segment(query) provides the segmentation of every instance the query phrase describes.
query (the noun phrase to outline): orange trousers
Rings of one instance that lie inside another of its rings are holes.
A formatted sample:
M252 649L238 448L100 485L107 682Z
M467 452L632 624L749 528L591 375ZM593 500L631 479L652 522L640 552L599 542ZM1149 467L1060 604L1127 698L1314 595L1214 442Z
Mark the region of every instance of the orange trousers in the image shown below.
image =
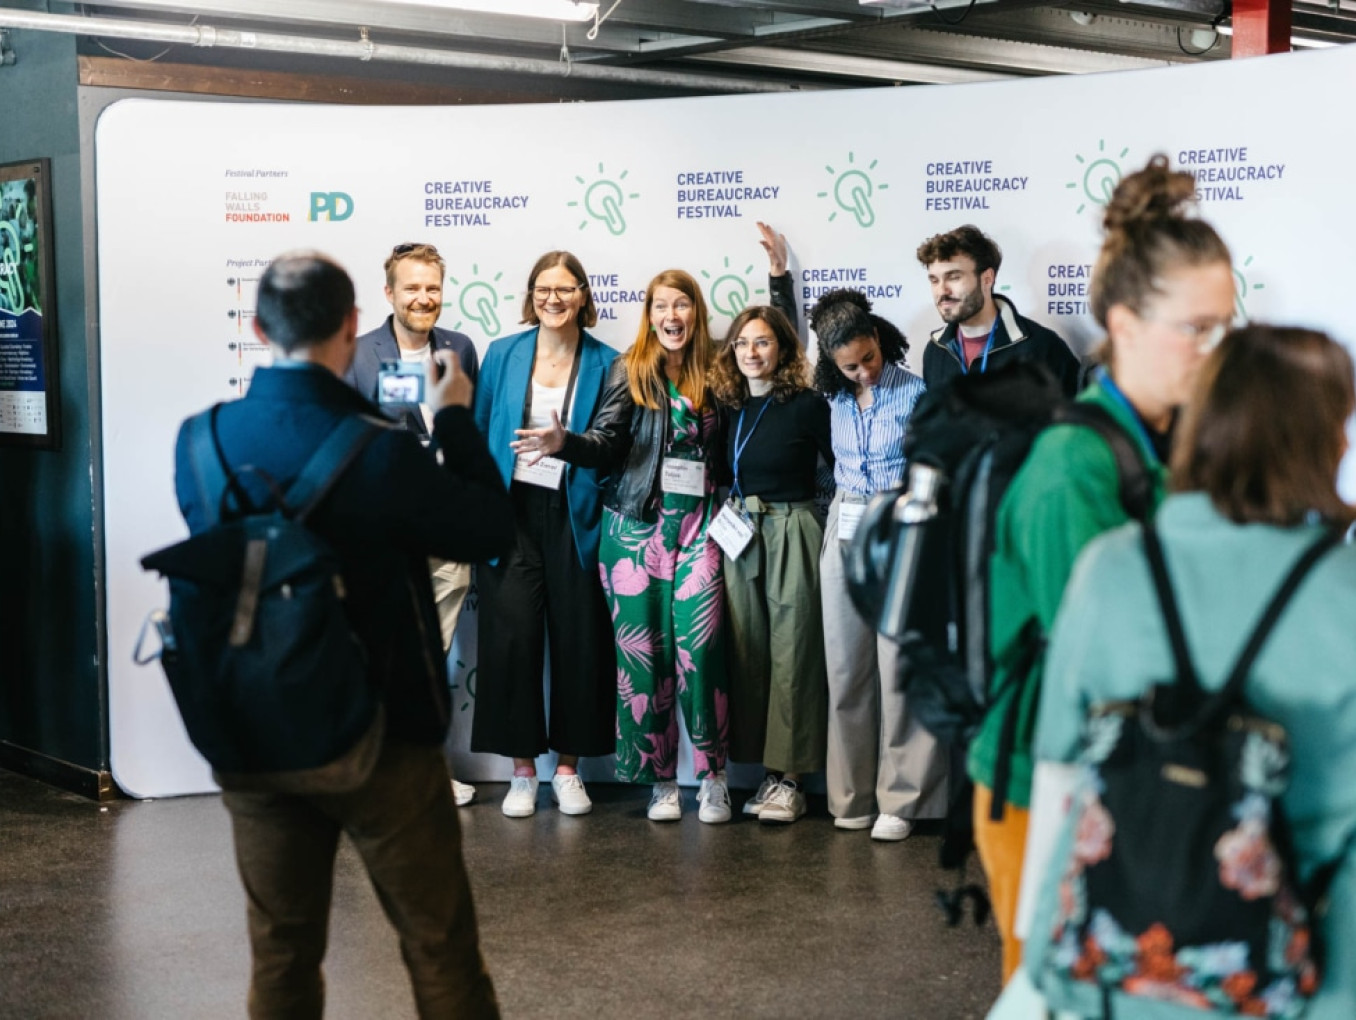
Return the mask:
M974 839L981 862L987 877L995 919L1002 941L1002 972L1005 985L1021 963L1022 945L1014 933L1030 810L1006 803L1002 820L998 822L991 821L989 815L992 799L992 790L976 782L973 803Z

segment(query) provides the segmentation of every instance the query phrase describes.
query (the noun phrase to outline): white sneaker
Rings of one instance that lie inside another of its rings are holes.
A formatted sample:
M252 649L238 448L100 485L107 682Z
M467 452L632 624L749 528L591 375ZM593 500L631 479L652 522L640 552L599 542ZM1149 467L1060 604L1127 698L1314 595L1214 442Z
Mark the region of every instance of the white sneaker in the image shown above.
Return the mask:
M710 824L729 822L732 815L727 782L725 772L718 772L702 780L697 799L700 806L698 816L700 821Z
M451 783L455 804L459 807L467 806L475 801L477 796L476 786L452 779Z
M767 799L769 793L779 784L780 780L774 775L768 774L765 778L755 794L744 804L742 810L743 814L758 817Z
M646 816L652 821L678 821L681 816L682 806L681 795L676 781L665 781L654 784L650 805Z
M510 788L502 804L502 812L506 817L521 818L533 816L536 810L536 798L539 782L536 777L514 776L511 781Z
M843 817L836 817L834 820L834 827L841 830L855 831L865 829L871 826L875 816L871 815L863 815L865 816Z
M589 813L592 809L593 804L586 792L584 785L577 774L564 774L556 773L551 781L552 796L562 813L568 815L581 815Z
M905 840L912 832L913 824L910 820L888 814L881 814L877 819L871 831L871 838L875 840L892 842Z
M806 813L806 797L794 781L781 781L768 795L759 817L761 822L769 824L788 824L795 821Z

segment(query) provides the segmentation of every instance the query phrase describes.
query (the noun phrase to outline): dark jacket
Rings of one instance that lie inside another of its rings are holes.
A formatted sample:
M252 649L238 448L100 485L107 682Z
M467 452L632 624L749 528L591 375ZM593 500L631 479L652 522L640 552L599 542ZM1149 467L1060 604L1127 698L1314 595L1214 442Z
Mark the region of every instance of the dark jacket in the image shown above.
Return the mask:
M509 445L522 425L523 411L534 366L538 328L493 342L488 349L475 399L475 419L506 485L511 483L515 457ZM579 562L591 575L596 575L602 501L602 480L611 464L611 448L607 442L572 441L570 436L558 457L569 464L565 477L565 495ZM579 367L565 427L588 433L591 428L609 426L601 414L602 392L616 351L585 332L580 337Z
M988 360L988 368L992 370L1014 361L1029 360L1044 364L1059 380L1066 396L1073 397L1078 392L1080 379L1080 362L1061 338L1051 330L1019 314L1010 300L1000 295L993 295L999 312L993 343ZM923 378L929 390L940 388L964 372L960 356L956 349L958 325L952 323L933 333L924 351Z
M400 353L393 327L393 315L388 315L384 323L376 329L358 337L356 353L345 380L369 401L376 401L378 376L383 362L400 361ZM434 351L450 350L457 356L459 365L473 384L477 384L479 363L477 352L471 339L464 334L435 327L431 332L431 344ZM416 404L393 403L380 406L382 413L424 439L428 439L428 431L420 408Z
M448 680L427 563L430 556L461 562L479 561L506 551L513 542L513 511L503 484L467 409L455 407L441 410L434 419L434 437L445 461L442 466L409 432L391 428L376 438L350 467L311 519L312 528L332 545L342 562L350 618L368 653L371 680L382 692L391 737L431 745L443 741L450 716ZM258 510L272 505L264 474L284 489L341 419L353 414L374 415L377 409L324 367L294 363L256 370L246 397L223 405L218 416L218 438L223 459L232 469L253 465L241 478L248 498ZM176 450L176 492L189 532L198 533L207 526L181 427Z
M656 520L660 493L660 467L671 436L670 413L665 399L657 411L634 403L631 397L625 359L624 355L614 360L600 403L593 428L584 434L570 433L562 458L572 463L597 463L604 459L613 465L603 498L603 506L623 515L651 522ZM716 420L702 435L703 459L715 484L728 484L729 473L724 450L724 412L708 394L708 406L715 412Z

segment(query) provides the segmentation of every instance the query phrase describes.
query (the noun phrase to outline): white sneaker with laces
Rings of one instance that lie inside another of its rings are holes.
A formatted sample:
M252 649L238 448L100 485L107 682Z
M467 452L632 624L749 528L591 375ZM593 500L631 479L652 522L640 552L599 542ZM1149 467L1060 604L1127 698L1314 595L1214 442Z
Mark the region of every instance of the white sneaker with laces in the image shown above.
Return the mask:
M894 842L906 839L912 831L913 823L909 820L889 814L881 814L877 819L870 834L873 840Z
M767 799L768 795L780 782L777 776L768 773L755 794L744 804L742 810L743 814L758 817Z
M536 777L514 776L511 781L510 788L502 804L502 812L506 817L521 818L533 816L536 810L536 798L539 782Z
M697 799L700 805L698 817L700 821L710 824L729 822L732 816L727 781L724 771L713 774L702 780Z
M834 827L841 830L855 831L870 828L875 818L873 815L862 815L864 816L842 817L836 817L834 821Z
M461 807L468 805L476 800L477 795L476 786L452 779L451 784L456 806Z
M770 792L759 816L760 821L766 824L789 824L806 814L806 797L794 781L782 781Z
M581 815L589 813L593 805L578 774L566 774L556 773L551 781L552 796L562 813L568 815Z
M646 816L652 821L677 821L681 818L682 804L677 781L667 781L654 784L650 805Z

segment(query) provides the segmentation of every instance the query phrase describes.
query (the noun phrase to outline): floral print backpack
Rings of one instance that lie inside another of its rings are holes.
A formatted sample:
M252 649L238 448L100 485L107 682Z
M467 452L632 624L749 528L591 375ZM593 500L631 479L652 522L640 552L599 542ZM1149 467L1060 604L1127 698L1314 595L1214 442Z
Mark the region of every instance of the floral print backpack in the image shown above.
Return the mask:
M1272 628L1310 569L1341 537L1327 532L1304 551L1268 604L1221 690L1205 692L1191 663L1161 544L1151 524L1142 528L1147 556L1173 651L1177 680L1152 686L1141 700L1094 705L1086 722L1081 760L1085 773L1073 803L1067 853L1054 861L1046 883L1057 882L1048 925L1032 932L1050 934L1036 973L1051 1009L1110 1019L1138 998L1183 1007L1161 1015L1299 1017L1320 980L1310 916L1322 893L1313 882L1303 891L1296 879L1279 802L1288 780L1289 750L1284 728L1249 711L1242 693L1245 681Z

